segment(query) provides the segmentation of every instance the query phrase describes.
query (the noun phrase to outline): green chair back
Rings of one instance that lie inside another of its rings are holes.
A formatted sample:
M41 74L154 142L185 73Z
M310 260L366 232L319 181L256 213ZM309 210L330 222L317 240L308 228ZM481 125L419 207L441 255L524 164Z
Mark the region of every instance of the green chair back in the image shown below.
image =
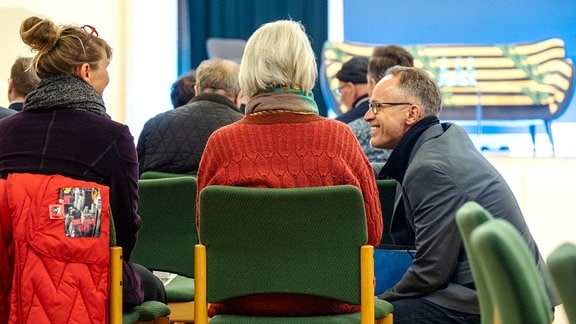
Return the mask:
M202 190L200 197L200 242L206 246L207 264L207 302L218 302L237 296L262 293L297 293L314 295L337 299L352 304L360 304L360 247L367 242L366 222L362 194L355 186L341 186L281 189L217 186L209 186Z
M488 221L493 219L493 216L485 209L476 202L470 201L461 206L456 213L456 220L463 242L471 269L475 284L479 300L482 324L489 324L493 323L493 308L492 301L487 284L487 280L482 274L480 267L481 261L475 253L472 253L470 243L470 233L480 225Z
M140 230L137 242L133 251L131 261L142 265L152 270L171 272L189 277L194 277L194 247L198 242L196 228L196 195L197 185L196 178L191 176L139 179L139 206L138 210L142 220L142 226Z
M542 323L552 323L552 307L545 288L544 282L538 270L533 256L530 252L526 242L515 228L507 221L500 219L494 219L479 226L470 234L470 245L472 253L480 260L480 268L486 280L494 306L495 317L499 322L509 324Z
M576 245L572 243L564 243L557 248L548 256L547 261L548 267L564 307L565 312L568 318L570 323L576 323Z

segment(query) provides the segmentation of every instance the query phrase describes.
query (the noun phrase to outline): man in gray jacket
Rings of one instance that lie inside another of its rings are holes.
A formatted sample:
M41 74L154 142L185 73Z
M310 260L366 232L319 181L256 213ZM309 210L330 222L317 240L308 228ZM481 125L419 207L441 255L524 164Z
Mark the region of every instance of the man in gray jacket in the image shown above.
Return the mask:
M395 322L410 323L480 323L479 306L471 271L455 219L455 212L467 201L475 201L491 212L494 217L504 219L512 223L524 237L539 267L549 292L553 305L559 304L542 258L511 190L503 178L475 147L466 132L456 124L440 123L438 117L441 107L441 94L437 85L427 72L418 68L397 66L388 70L386 76L376 85L371 96L370 107L364 118L372 125L371 144L376 147L393 150L387 162L379 173L378 178L392 178L398 181L400 190L392 221L389 227L395 244L415 246L416 253L412 264L398 283L378 297L393 303Z
M162 113L152 118L146 122L138 140L137 149L138 154L140 175L147 171L156 171L181 174L195 174L198 169L199 163L207 141L212 132L224 126L239 120L244 116L239 109L241 95L238 80L239 66L236 62L216 58L201 62L196 71L195 96L186 105Z

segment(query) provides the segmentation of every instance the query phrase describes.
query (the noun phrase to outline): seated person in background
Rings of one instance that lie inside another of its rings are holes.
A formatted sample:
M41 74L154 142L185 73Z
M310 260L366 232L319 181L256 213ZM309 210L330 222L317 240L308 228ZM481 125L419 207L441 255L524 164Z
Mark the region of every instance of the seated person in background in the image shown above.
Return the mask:
M107 68L111 59L112 49L106 41L98 36L96 29L90 26L56 25L53 21L32 16L21 23L20 35L24 43L37 52L33 60L34 69L41 81L26 98L21 112L0 121L0 177L5 178L12 173L25 173L49 175L56 174L101 184L110 187L110 206L116 232L117 244L123 248L123 296L125 307L129 308L148 300L166 301L163 283L144 267L130 262L131 255L141 223L137 210L138 204L138 164L134 140L127 126L111 120L106 111L102 95L109 82Z
M0 119L11 115L17 113L17 111L9 108L1 107L0 108Z
M395 209L391 223L391 234L395 244L416 246L416 253L413 262L399 282L378 297L394 304L394 321L414 323L480 323L478 298L467 258L455 219L455 212L467 201L475 201L486 208L496 218L504 219L512 223L524 237L545 280L553 305L558 305L541 255L512 192L502 176L475 147L465 130L453 123L440 123L438 118L442 97L439 87L427 72L419 68L395 66L388 70L386 76L376 84L370 99L370 109L364 117L374 129L372 136L372 146L393 150L387 162L379 174L379 178L392 178L398 181L402 189L402 195Z
M196 84L196 75L194 70L192 70L187 73L179 77L173 84L171 88L171 101L173 108L177 108L185 105L195 96L195 92L194 88Z
M26 96L36 87L40 80L34 70L32 64L32 58L28 57L18 57L12 66L10 77L8 81L8 98L10 102L9 108L17 111L21 111Z
M336 120L347 123L357 119L362 119L365 113L368 109L368 102L367 69L369 59L366 57L356 56L343 64L341 69L336 75L336 77L339 81L338 92L339 90L341 102L348 108L347 112L337 117Z
M374 47L372 55L369 60L367 71L368 89L369 96L377 82L383 77L387 69L395 65L408 66L413 66L413 56L405 49L395 45L379 46ZM379 164L377 168L378 171L386 161L392 151L373 147L370 143L371 135L371 129L370 124L366 122L362 117L348 123L354 132L370 162L374 165Z
M211 185L223 185L274 188L286 188L343 185L354 185L363 192L367 220L368 244L379 245L383 229L380 203L374 175L370 164L349 127L343 123L318 115L318 109L311 92L317 78L317 65L308 37L300 23L288 20L280 20L263 25L248 39L240 67L240 86L247 100L245 117L239 121L215 131L209 139L201 161L198 173L198 194L204 188ZM276 316L304 316L358 312L357 306L305 295L265 294L241 297L210 305L209 316L216 314L246 314ZM197 223L201 217L201 210L197 210Z
M201 62L196 71L197 82L195 86L196 94L186 105L157 115L146 122L138 140L137 149L141 174L147 171L155 171L182 174L197 174L198 166L208 138L215 130L241 119L244 115L239 111L240 99L240 90L238 82L239 64L233 61L214 58Z

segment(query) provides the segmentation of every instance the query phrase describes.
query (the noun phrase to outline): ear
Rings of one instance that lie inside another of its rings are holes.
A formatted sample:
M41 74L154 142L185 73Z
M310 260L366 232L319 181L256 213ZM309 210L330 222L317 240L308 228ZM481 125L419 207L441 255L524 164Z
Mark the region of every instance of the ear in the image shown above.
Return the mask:
M239 107L241 107L242 103L243 95L241 91L239 91L235 97L234 103Z
M194 87L195 96L198 96L200 94L200 90L197 84L195 84Z
M14 83L12 78L9 78L8 81L8 93L10 93L14 91Z
M422 111L420 107L416 105L412 104L407 110L407 114L406 123L409 125L413 125L419 121L422 117Z
M375 78L369 77L368 80L368 91L370 96L377 82Z
M77 75L83 80L87 83L89 83L90 79L90 74L91 70L90 69L90 65L87 63L83 63L82 65L76 68L75 74Z

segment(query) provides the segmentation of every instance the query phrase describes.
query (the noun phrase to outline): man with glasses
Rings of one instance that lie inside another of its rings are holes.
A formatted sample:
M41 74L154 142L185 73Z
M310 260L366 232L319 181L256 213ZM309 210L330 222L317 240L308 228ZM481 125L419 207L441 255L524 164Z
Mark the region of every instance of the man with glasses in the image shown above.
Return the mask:
M355 56L343 64L341 70L335 75L339 82L338 90L341 101L349 110L335 119L347 123L362 118L368 109L368 99L367 69L369 60L367 57Z
M455 220L455 212L467 201L475 201L485 208L496 218L506 219L516 227L525 239L543 276L553 305L559 304L547 275L544 262L532 237L513 193L501 175L477 149L464 129L452 123L441 123L438 118L441 108L441 95L439 87L427 72L419 68L395 66L388 70L386 76L377 83L371 95L369 108L364 118L372 126L371 141L372 146L393 150L387 162L378 175L379 179L391 178L397 180L401 189L389 228L395 244L413 246L417 249L414 260L399 282L378 297L394 304L394 322L409 323L480 323L480 313L477 295L469 264Z

